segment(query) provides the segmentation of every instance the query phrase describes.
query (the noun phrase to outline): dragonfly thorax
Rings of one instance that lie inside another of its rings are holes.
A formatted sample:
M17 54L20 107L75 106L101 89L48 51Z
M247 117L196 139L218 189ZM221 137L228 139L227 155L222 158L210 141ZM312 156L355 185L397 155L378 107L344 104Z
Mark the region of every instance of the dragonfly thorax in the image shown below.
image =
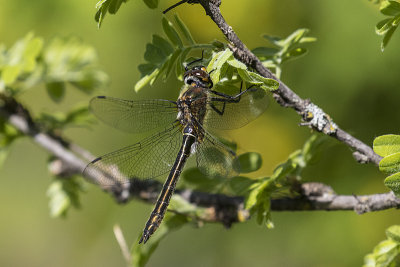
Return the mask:
M213 83L211 79L209 74L204 66L196 66L191 69L185 72L184 76L184 80L185 84L200 87L211 88L213 87Z

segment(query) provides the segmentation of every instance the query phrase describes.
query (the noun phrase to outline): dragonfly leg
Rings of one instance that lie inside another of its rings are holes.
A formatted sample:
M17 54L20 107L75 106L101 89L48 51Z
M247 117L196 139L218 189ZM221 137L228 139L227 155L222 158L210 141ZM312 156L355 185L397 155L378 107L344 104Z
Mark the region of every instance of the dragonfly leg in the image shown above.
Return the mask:
M252 90L251 89L255 86L253 85L252 85L245 90L243 92L242 89L243 82L241 82L240 91L238 94L234 95L235 96L225 94L214 90L210 90L210 92L220 97L212 97L211 100L214 101L227 102L232 103L236 103L240 102L241 96L245 93Z
M211 101L210 105L213 110L218 114L222 116L224 114L225 110L226 102L223 102L223 106L222 110L219 110Z

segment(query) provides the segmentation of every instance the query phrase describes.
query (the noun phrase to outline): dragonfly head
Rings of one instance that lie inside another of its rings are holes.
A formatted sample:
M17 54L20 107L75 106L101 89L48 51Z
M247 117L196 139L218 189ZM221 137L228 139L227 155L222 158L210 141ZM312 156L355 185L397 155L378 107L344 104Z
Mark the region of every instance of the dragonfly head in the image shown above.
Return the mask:
M205 67L206 66L194 66L194 67L186 71L184 75L184 82L189 85L194 85L200 87L211 88L213 87L213 83L210 76Z

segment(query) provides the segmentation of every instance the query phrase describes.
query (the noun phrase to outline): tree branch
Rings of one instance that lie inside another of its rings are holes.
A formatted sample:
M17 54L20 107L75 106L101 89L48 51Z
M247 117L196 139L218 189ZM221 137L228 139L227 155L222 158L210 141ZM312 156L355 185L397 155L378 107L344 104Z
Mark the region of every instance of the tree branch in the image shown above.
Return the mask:
M261 62L244 44L239 38L231 27L227 24L220 11L221 0L192 0L187 3L194 4L200 4L204 9L206 13L220 29L230 43L230 48L237 59L256 71L264 77L274 79L280 83L279 88L273 92L276 100L281 106L293 108L300 115L305 122L301 125L306 125L315 130L331 136L344 143L356 151L352 154L356 160L361 163L373 162L377 166L382 158L373 151L371 147L365 144L338 127L333 122L331 118L314 104L307 99L303 99L295 93L280 80L267 68ZM312 110L317 110L317 114L313 113Z
M358 196L337 195L329 186L317 183L304 183L296 190L298 197L271 199L271 210L276 211L335 210L353 210L359 214L400 207L400 199L395 197L393 193ZM41 131L39 126L35 123L26 109L13 98L0 94L0 116L4 117L7 121L25 135L31 137L40 146L44 148L52 155L59 159L53 162L52 174L62 177L81 174L87 163L92 157L90 153L74 144L70 143L58 136ZM244 208L244 198L240 196L229 196L221 194L213 194L190 190L179 190L175 192L188 202L199 207L205 208L207 212L204 212L195 219L206 222L219 222L228 228L233 223L249 219L249 213ZM115 186L110 187L105 185L103 175L93 173L88 179L110 194L120 203L124 203L131 199L136 198L146 202L154 203L158 196L162 184L152 180L147 181L133 180L122 184L114 181ZM105 182L110 185L110 180ZM82 158L86 158L85 162Z

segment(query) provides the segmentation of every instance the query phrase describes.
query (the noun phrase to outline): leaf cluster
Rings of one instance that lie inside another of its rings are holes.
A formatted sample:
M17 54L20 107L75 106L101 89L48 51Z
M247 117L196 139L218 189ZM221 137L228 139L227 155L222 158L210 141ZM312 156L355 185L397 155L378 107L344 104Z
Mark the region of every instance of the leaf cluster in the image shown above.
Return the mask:
M381 43L381 51L383 52L390 40L393 34L399 25L400 21L400 4L398 1L390 0L385 0L380 2L380 13L388 17L385 19L378 22L375 29L376 34L383 36L383 39Z
M274 70L278 78L281 76L282 69L282 65L286 62L296 59L307 54L308 50L304 46L304 44L317 41L315 37L306 37L310 30L303 28L295 31L291 34L285 38L277 37L264 34L263 38L273 45L273 47L258 47L252 50L252 51L262 62L264 66L270 69Z
M387 228L386 233L387 239L379 243L373 250L373 252L365 256L364 263L363 267L394 267L400 265L400 225L394 225Z
M400 135L396 135L388 134L390 135L385 135L375 138L373 145L374 152L383 157L379 164L379 169L383 172L391 175L384 180L384 184L394 192L397 197L400 197Z

